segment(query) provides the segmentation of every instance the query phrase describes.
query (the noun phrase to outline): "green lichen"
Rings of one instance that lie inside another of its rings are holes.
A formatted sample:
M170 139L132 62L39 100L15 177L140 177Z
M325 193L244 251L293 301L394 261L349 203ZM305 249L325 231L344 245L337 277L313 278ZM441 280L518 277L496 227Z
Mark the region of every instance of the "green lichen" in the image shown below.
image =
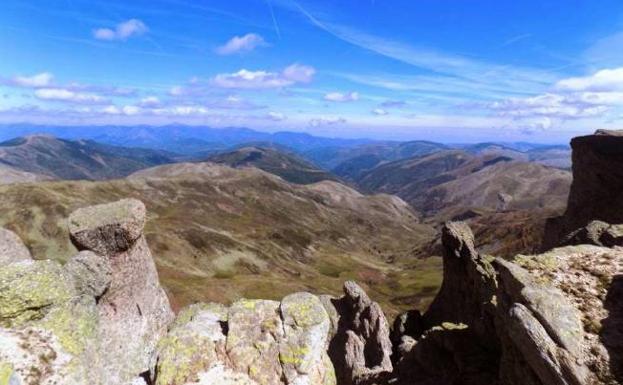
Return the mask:
M90 297L84 296L68 302L51 310L49 314L44 319L37 323L38 326L51 331L57 336L62 347L66 351L74 356L78 356L82 354L87 346L96 336L98 325L98 316L95 307L94 299Z
M281 350L279 357L281 363L285 365L292 365L297 366L303 363L305 358L309 353L311 349L307 346L293 346L291 345Z
M175 385L198 381L198 374L203 371L216 361L214 343L210 340L195 333L184 331L180 331L171 333L159 341L159 355L156 385Z
M192 321L199 313L204 311L208 311L218 316L220 322L226 322L228 319L228 310L224 305L216 303L198 303L188 306L181 310L174 321L171 325L171 329L182 326Z
M58 263L51 261L29 261L8 265L0 269L0 326L10 328L19 327L31 321L43 319L52 306L63 303L75 296L75 290L70 278L66 274Z
M12 365L8 363L0 362L0 385L9 385L11 378L13 374L13 367Z

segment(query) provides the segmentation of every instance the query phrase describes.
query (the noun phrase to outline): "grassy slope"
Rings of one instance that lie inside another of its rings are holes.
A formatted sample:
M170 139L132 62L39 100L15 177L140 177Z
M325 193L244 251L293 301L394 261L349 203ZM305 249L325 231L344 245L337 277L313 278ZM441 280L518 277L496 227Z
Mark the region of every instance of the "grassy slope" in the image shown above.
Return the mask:
M411 251L437 236L432 228L418 223L412 211L400 200L387 196L364 197L339 183L327 182L305 186L294 185L255 169L238 170L206 164L165 166L156 169L165 171L139 173L135 178L103 182L49 182L34 184L0 186L0 225L13 229L24 239L36 257L65 260L75 252L68 240L65 220L71 211L82 206L111 201L125 197L137 197L147 204L149 215L145 233L156 260L161 278L176 307L200 300L227 302L241 297L278 298L297 290L339 294L343 280L355 279L367 286L372 297L380 301L390 314L413 306L426 307L441 281L439 258L417 259Z

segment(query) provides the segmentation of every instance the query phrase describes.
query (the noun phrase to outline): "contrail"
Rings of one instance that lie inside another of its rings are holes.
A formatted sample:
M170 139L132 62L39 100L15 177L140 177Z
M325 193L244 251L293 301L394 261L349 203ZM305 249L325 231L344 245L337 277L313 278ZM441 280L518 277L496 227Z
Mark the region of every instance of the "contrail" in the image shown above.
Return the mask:
M271 0L266 0L268 6L270 11L275 31L279 39L280 40L281 40L281 36L279 28L274 12L272 5L270 1Z

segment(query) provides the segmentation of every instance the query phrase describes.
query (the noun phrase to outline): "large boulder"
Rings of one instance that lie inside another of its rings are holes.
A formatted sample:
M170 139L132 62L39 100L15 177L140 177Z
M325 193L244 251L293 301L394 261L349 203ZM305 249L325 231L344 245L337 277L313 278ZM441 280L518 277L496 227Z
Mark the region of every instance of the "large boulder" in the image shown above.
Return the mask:
M239 300L228 308L215 304L197 304L183 310L172 325L171 330L158 344L157 364L154 376L158 385L200 384L205 385L237 384L258 385L332 385L336 383L333 367L326 353L330 323L329 318L318 298L308 293L295 293L284 298L281 302L262 300Z
M70 271L82 271L86 272L78 286L94 295L100 294L97 305L99 315L102 350L108 354L104 364L111 383L124 383L151 369L151 357L155 351L157 342L166 332L168 324L173 320L173 314L168 299L159 282L155 264L142 232L145 221L146 210L142 202L134 199L127 199L116 202L79 209L69 216L69 227L71 238L77 248L82 251L86 250L94 252L108 261L98 262L97 256L83 254L71 262Z

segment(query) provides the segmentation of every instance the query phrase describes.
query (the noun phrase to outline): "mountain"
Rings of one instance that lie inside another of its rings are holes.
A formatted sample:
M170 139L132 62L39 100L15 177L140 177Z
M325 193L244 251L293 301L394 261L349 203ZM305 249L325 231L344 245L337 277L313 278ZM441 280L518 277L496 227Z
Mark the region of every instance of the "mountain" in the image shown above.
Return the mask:
M0 186L0 226L6 226L20 235L37 258L66 259L76 251L68 240L66 218L72 210L95 203L108 202L127 197L137 197L146 204L149 213L145 234L155 256L160 276L176 307L197 301L233 301L243 296L252 297L280 298L288 292L305 291L339 293L343 279L355 279L367 282L376 297L392 312L416 304L425 304L434 294L440 278L439 258L417 259L413 251L416 246L430 242L436 231L430 226L419 223L416 213L402 199L387 195L366 196L333 180L306 185L292 184L256 168L235 168L209 163L178 163L142 170L124 179L101 182L66 181Z
M6 140L16 137L42 133L46 133L65 139L88 139L104 144L127 147L137 147L170 151L188 156L200 153L206 153L226 150L242 144L256 142L273 143L285 146L302 153L314 149L326 147L349 147L374 142L367 139L349 139L318 137L306 133L288 132L281 132L271 133L236 127L218 128L203 126L190 126L178 124L172 124L164 126L83 126L53 126L22 124L6 124L0 126L0 140Z
M215 154L207 158L207 161L215 163L228 165L235 168L246 167L255 167L279 176L285 180L290 182L304 184L314 183L324 180L336 180L336 177L305 160L295 154L278 150L273 148L268 148L253 146L239 148L233 151Z
M44 175L57 179L82 179L97 180L118 178L126 176L138 170L156 165L174 162L174 155L160 151L104 145L90 140L81 140L75 141L60 139L47 135L32 135L16 138L0 143L0 163L22 171Z
M491 210L504 209L529 209L547 207L563 207L571 181L571 176L569 172L544 166L539 164L517 161L505 155L494 154L476 155L460 150L446 150L422 157L416 157L383 164L363 174L357 183L364 191L397 194L426 216L435 215L444 210L451 210L455 212L469 208L483 208Z
M331 170L337 175L350 179L355 179L358 174L375 166L385 161L392 161L417 156L425 155L448 148L447 146L439 143L424 141L392 142L384 141L383 142L367 143L355 146L345 147L325 147L312 150L304 153L305 156L326 169Z

